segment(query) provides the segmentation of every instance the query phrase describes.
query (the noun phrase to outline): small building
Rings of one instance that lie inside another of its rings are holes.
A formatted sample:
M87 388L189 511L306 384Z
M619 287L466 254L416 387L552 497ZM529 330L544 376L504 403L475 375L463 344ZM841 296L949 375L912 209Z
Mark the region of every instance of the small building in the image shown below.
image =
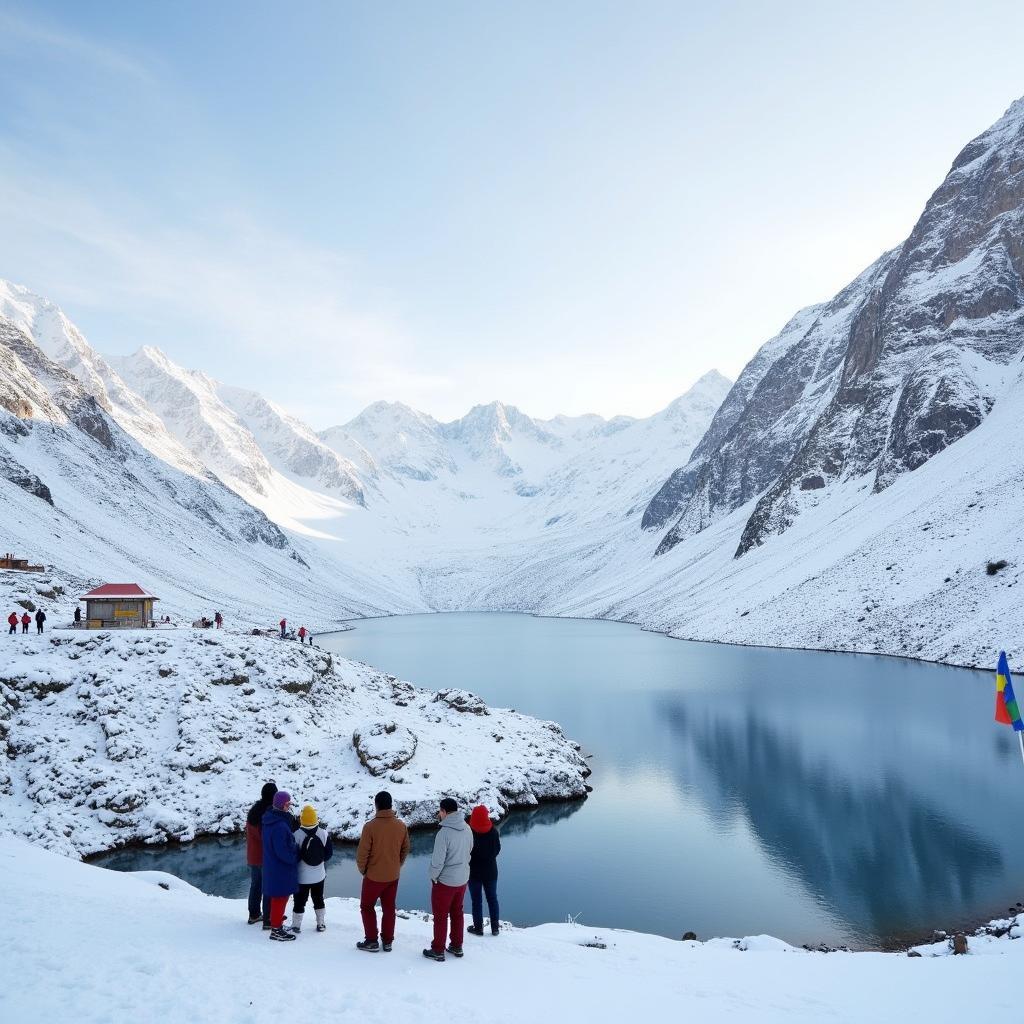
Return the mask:
M98 587L78 599L86 602L85 628L93 629L128 628L150 628L153 624L153 603L159 599L134 583L108 584Z
M30 565L27 559L15 558L12 553L5 553L0 559L0 569L4 569L27 572L44 572L44 566L40 565Z

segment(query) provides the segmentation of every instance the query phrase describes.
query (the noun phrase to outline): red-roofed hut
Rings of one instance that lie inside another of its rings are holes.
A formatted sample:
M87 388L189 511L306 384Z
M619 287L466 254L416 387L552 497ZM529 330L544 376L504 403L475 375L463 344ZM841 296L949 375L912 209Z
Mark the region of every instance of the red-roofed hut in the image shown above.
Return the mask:
M103 584L78 599L86 602L86 627L92 629L125 628L150 628L153 624L153 603L159 599L134 583L119 584Z

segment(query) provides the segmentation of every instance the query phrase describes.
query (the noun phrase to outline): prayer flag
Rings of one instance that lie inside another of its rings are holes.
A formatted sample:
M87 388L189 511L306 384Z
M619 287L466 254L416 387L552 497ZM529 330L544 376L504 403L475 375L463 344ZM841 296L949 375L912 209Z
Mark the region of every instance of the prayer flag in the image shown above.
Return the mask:
M996 701L995 718L997 722L1013 726L1014 730L1019 732L1024 731L1024 722L1013 690L1012 681L1005 652L1000 652L998 663L996 681Z

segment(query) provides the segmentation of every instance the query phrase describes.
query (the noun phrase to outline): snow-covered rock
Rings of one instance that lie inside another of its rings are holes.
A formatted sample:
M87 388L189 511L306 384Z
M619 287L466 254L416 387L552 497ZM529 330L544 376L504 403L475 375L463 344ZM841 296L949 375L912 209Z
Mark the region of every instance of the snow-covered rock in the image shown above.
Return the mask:
M298 643L223 631L180 629L107 633L70 631L8 638L0 671L0 739L7 747L0 782L0 832L19 834L66 853L85 854L135 841L154 842L242 830L246 810L263 781L272 777L299 800L313 802L335 835L357 839L370 798L384 784L411 826L433 822L439 798L450 794L468 806L482 801L494 809L586 795L587 764L558 726L506 710L482 708L471 693L444 700L368 667Z

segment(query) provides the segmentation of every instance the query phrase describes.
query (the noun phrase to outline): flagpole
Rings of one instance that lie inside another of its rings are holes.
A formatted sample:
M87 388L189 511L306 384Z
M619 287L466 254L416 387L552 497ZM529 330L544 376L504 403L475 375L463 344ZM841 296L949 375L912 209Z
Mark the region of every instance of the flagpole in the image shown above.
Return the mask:
M1022 761L1024 761L1024 732L1018 731L1017 733L1020 745L1021 753L1022 757Z

